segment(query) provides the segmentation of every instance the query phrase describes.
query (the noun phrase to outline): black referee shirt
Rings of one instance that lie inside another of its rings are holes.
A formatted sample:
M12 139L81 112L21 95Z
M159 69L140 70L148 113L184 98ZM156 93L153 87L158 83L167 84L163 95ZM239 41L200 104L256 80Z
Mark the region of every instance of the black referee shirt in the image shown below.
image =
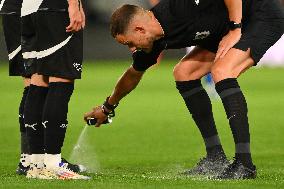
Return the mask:
M159 40L154 42L153 50L149 53L140 50L133 53L133 66L136 71L144 71L157 62L157 59L162 50L167 49L177 49L197 45L216 53L219 42L228 31L228 23L229 21L227 9L223 0L163 0L151 10L161 25L165 33L165 37ZM251 0L243 0L247 2Z

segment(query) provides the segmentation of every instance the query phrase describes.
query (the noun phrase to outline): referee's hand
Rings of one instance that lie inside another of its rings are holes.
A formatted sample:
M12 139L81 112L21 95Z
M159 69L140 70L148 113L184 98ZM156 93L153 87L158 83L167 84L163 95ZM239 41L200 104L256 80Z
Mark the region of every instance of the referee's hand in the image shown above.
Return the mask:
M218 50L216 54L216 56L214 62L215 62L219 59L224 57L227 53L235 44L239 42L240 39L242 34L241 33L241 29L231 30L227 35L225 35L219 44Z
M93 110L84 114L84 119L87 123L87 120L91 118L95 118L97 119L97 123L96 123L95 127L100 127L101 124L107 119L107 115L103 112L103 110L101 106L96 106L98 107L93 108Z
M85 15L81 3L80 6L78 0L68 0L69 5L68 10L70 21L69 27L68 25L66 28L66 32L76 32L80 30L85 27Z

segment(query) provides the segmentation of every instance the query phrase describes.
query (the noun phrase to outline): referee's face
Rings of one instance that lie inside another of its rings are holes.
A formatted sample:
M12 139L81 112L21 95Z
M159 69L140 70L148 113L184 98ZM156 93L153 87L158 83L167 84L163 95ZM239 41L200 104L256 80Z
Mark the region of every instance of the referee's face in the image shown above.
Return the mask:
M133 51L141 49L142 50L147 51L152 49L153 43L155 39L153 35L152 37L151 34L144 29L142 28L137 28L133 31L128 32L125 34L121 34L116 36L116 40L120 43L124 45L126 45Z

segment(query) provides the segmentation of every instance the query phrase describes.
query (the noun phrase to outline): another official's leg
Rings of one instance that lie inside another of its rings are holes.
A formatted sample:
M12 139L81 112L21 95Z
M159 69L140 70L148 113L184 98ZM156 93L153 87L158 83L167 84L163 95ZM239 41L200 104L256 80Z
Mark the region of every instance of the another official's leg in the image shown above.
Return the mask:
M223 171L223 170L228 163L219 138L214 119L213 115L211 102L209 97L207 93L203 87L200 79L210 71L214 58L214 54L197 46L193 51L184 57L179 64L177 64L174 70L174 75L176 82L176 86L184 100L185 103L191 115L199 129L204 141L207 153L207 157L201 160L196 167L186 172L188 174L206 174L215 175Z
M250 137L248 117L248 109L245 97L238 83L237 79L239 75L252 66L253 66L254 62L252 58L250 58L250 50L246 51L247 52L236 49L232 48L227 54L224 58L220 59L216 62L212 68L212 73L214 80L216 84L216 90L221 98L223 103L224 108L226 112L234 139L235 145L235 159L234 163L229 166L220 176L220 178L234 178L238 179L251 178L255 178L256 174L256 169L252 161L250 147Z

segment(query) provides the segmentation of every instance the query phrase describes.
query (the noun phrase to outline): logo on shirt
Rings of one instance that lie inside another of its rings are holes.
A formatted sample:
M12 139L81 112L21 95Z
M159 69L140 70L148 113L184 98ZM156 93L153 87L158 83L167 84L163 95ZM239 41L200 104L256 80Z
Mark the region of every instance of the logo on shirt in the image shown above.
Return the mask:
M199 5L199 0L195 0L196 5Z
M195 37L194 40L201 40L206 38L210 35L210 31L205 31L201 32L197 32Z
M74 68L79 72L82 70L82 65L78 63L73 63Z

